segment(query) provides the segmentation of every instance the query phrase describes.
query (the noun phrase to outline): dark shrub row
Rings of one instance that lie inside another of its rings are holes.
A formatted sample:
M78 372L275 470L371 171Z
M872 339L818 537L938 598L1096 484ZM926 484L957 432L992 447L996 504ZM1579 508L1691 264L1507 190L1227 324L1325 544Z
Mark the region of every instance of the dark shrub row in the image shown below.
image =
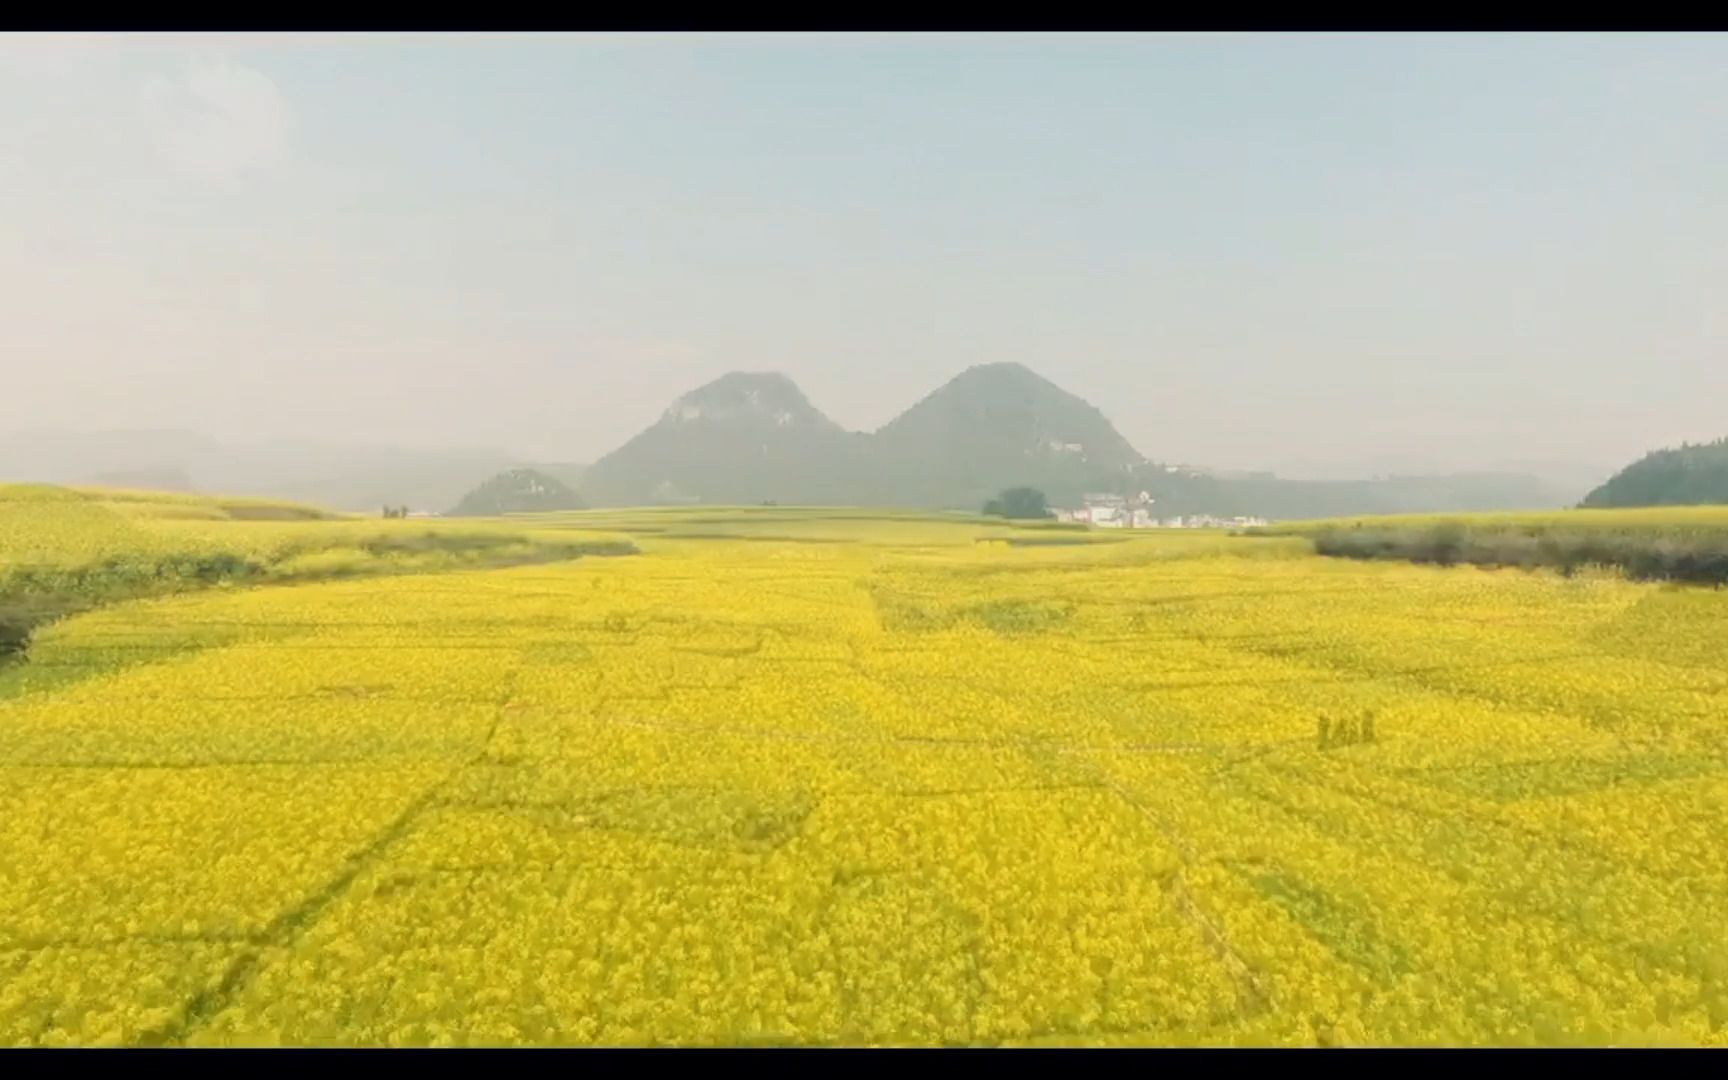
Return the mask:
M1598 531L1532 531L1502 526L1474 527L1451 523L1412 529L1364 526L1322 531L1312 537L1317 554L1358 559L1394 559L1441 565L1466 564L1491 567L1553 568L1568 576L1585 567L1613 568L1639 581L1671 581L1718 586L1728 585L1728 535L1697 534L1678 536L1659 533L1614 533Z
M78 567L19 566L0 574L0 665L25 655L33 631L46 623L105 604L130 599L169 594L255 577L266 569L265 564L229 552L175 554L132 560L117 557Z
M41 619L36 611L22 609L14 610L11 604L4 608L0 608L0 665L9 658L22 653L28 648L31 632Z
M65 596L100 602L137 594L153 594L182 583L207 584L253 576L265 568L263 563L234 554L220 552L174 555L137 559L114 557L98 563L69 567L20 566L0 576L0 595L7 598Z
M20 566L0 573L0 664L21 658L27 650L33 630L52 621L106 604L195 590L230 582L275 581L307 581L403 572L389 563L355 567L334 566L305 573L284 573L277 564L298 554L318 552L330 546L329 540L282 549L271 562L227 552L212 552L112 558L97 563L67 567ZM445 568L505 567L594 556L634 555L639 549L627 540L540 541L509 534L434 533L423 536L385 537L365 542L362 546L370 555L447 555L464 560ZM434 560L427 568L438 569L442 564Z

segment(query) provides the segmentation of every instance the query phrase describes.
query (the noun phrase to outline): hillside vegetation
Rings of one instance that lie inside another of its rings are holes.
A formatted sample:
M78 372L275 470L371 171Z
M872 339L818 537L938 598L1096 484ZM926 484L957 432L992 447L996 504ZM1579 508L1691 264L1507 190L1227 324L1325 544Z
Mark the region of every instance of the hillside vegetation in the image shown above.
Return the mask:
M1714 442L1655 451L1628 466L1583 499L1583 506L1594 508L1717 504L1728 504L1728 437Z
M578 510L584 508L584 503L576 493L562 481L540 470L517 468L494 476L467 494L451 511L451 516L468 517L498 516L507 514Z

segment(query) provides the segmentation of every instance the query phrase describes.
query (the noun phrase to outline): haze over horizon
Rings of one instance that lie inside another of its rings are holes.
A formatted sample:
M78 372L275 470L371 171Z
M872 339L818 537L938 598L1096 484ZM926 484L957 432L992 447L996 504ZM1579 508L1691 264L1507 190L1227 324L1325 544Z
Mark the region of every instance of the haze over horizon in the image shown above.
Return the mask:
M0 198L9 243L0 247L0 430L179 429L233 442L293 439L504 449L530 459L592 462L652 422L675 397L732 370L785 372L825 414L852 430L876 429L969 365L1015 360L1098 406L1140 452L1164 461L1287 472L1382 471L1399 460L1460 471L1529 461L1610 469L1655 447L1728 435L1728 322L1719 299L1728 292L1728 35L56 35L0 34Z

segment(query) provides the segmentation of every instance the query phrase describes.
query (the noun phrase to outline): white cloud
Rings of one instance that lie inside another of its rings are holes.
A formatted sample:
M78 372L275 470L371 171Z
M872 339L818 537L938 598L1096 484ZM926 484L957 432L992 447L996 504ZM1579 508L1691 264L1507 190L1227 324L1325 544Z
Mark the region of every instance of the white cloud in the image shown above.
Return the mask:
M286 159L293 116L286 98L271 79L252 68L223 61L193 65L175 79L156 75L145 82L142 93L144 115L157 150L175 170L195 178L223 180L253 169L268 167Z

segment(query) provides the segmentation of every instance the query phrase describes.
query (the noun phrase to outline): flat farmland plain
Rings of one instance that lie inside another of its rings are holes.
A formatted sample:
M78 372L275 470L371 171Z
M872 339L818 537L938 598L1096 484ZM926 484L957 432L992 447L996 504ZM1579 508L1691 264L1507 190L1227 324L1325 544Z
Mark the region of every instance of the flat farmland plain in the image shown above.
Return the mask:
M43 626L0 680L0 1043L197 1045L1722 1044L1728 1041L1728 593L1614 577L1318 559L1302 538L1020 529L970 518L768 508L568 514L513 525L634 540L628 557L201 592L108 605Z

